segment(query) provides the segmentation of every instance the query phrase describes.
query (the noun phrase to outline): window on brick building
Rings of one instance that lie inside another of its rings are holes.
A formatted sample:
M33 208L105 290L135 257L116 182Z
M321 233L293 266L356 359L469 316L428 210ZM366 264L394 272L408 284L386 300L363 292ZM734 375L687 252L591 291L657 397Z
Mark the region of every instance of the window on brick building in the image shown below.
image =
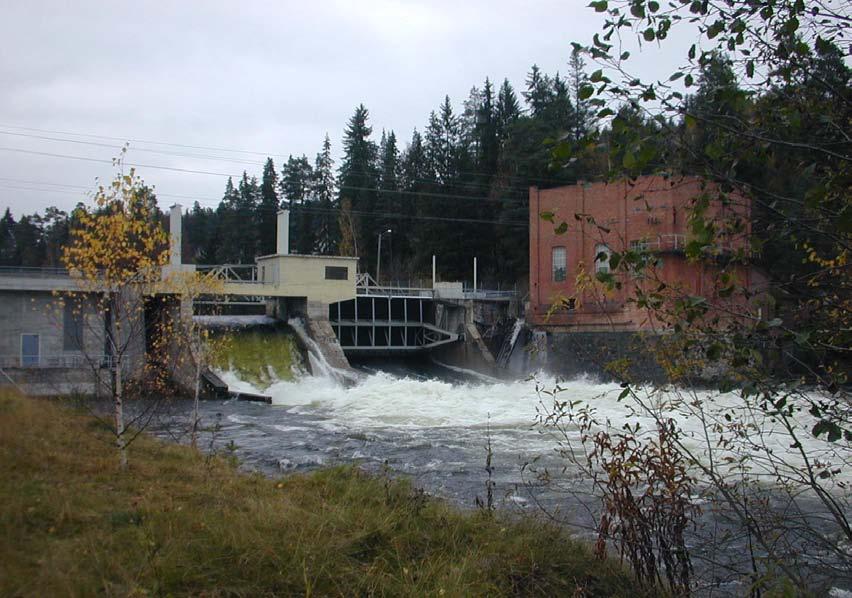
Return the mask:
M552 280L555 282L561 282L566 280L567 268L567 260L566 247L553 247L552 252Z
M608 273L610 270L610 257L612 253L611 249L606 244L597 244L595 247L595 273Z
M650 245L647 239L640 239L638 240L630 240L630 246L631 250L638 251L646 251L649 249Z

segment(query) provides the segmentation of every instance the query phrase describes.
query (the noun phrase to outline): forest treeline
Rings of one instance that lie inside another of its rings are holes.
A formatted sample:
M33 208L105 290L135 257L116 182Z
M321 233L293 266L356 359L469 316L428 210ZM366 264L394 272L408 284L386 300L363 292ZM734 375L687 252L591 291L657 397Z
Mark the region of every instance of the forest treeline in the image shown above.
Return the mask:
M279 166L268 157L261 173L244 172L239 180L229 179L216 209L195 203L184 217L184 259L198 264L253 263L255 256L275 253L276 210L285 207L291 210L291 252L300 253L359 255L361 270L375 274L378 235L383 233L382 279L410 280L429 277L432 255L437 255L442 279L465 280L472 278L472 258L478 257L480 281L508 286L526 278L528 263L528 198L530 185L546 187L602 178L613 172L693 171L692 162L706 161L709 152L729 153L730 137L718 135L720 116L732 126L769 103L789 106L791 118L812 123L815 133L824 136L821 112L849 109L850 71L837 47L814 55L810 79L799 81L797 89L772 89L758 94L741 87L727 59L720 54L705 62L686 103L688 114L679 123L660 122L632 104L602 108L589 99L601 71L587 72L581 53L573 52L566 75L545 73L533 65L519 94L507 79L498 86L487 79L472 90L459 109L447 97L428 117L426 125L403 144L392 130L375 131L367 107L359 105L346 125L338 164L327 134L316 157L290 156ZM42 214L24 215L17 222L8 208L0 222L0 265L59 266L60 248L68 237L74 216L50 207ZM791 151L791 161L768 160L755 150L752 164L740 166L740 173L758 189L791 197L807 188L792 165L799 158ZM756 220L780 218L781 211L769 207L754 215ZM774 133L782 136L789 123L778 121ZM771 250L768 256L777 258L784 249ZM636 153L625 140L636 140ZM681 136L676 145L671 135Z

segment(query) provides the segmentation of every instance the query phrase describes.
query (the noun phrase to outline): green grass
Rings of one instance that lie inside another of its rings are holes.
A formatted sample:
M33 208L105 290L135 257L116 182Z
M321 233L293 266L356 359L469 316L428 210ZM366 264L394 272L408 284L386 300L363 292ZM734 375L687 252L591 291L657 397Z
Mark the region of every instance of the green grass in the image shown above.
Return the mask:
M264 390L276 380L294 380L294 368L304 370L301 353L294 334L280 330L252 330L229 333L215 359L215 366L225 370L231 369L238 373L241 378Z
M640 596L629 575L615 563L595 560L588 549L554 528L530 521L512 522L478 512L464 513L414 490L406 483L367 475L354 468L338 468L276 480L240 472L225 458L210 459L186 447L164 444L143 434L130 448L130 469L120 473L107 430L88 416L45 401L0 395L0 596L173 595L236 596L306 595L463 596L524 595L559 596Z

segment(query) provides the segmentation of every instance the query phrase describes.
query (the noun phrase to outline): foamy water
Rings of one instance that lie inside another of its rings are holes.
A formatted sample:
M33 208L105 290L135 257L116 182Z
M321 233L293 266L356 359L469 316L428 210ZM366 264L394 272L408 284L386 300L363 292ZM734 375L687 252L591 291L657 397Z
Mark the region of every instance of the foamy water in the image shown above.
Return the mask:
M601 427L618 430L626 423L640 423L640 433L655 430L656 418L673 418L681 429L684 446L707 464L713 457L723 469L747 453L753 456L751 475L762 478L779 474L797 475L807 460L843 465L845 456L837 444L814 438L809 431L815 420L804 411L797 414L792 435L780 421L750 407L738 394L703 391L670 390L665 392L636 392L642 407L632 398L618 400L622 390L617 384L598 382L589 378L561 381L542 375L519 381L475 381L462 383L377 372L363 375L353 386L345 387L331 377L304 377L293 382L275 382L261 393L271 396L274 405L288 407L295 413L320 416L327 424L340 431L404 430L411 432L444 428L478 430L490 424L496 443L504 442L503 434L511 433L510 443L523 438L523 451L554 452L558 445L555 430L536 423L553 408L554 401L575 402L574 409L588 408ZM257 393L261 392L231 372L220 372L222 379L235 390ZM711 428L718 424L730 425L725 414L742 430L737 438L728 430L721 434ZM561 439L576 442L580 437L574 425L563 426ZM721 437L734 438L737 444L721 451L715 448ZM850 480L850 467L845 467L835 481ZM797 440L804 449L794 448Z

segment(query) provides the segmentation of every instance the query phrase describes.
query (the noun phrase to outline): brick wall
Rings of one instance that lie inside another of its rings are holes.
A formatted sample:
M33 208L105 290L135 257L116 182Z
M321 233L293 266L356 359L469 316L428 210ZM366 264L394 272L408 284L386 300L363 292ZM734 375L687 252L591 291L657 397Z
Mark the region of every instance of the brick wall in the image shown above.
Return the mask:
M667 179L657 176L644 176L631 183L625 180L611 183L586 183L549 189L530 188L530 300L528 318L534 325L580 330L636 330L654 328L659 326L648 313L627 303L636 280L623 280L623 288L605 295L598 291L577 290L578 273L585 272L594 278L597 247L604 246L619 252L638 242L647 242L661 260L652 275L685 294L705 296L712 291L718 266L708 263L689 263L681 250L689 239L688 213L693 201L704 194L713 199L716 194L697 177ZM728 206L715 199L711 200L707 214L720 222L738 218L744 222L743 232L725 239L722 249L729 251L745 246L750 231L747 216L751 208L745 199L736 196ZM552 260L554 247L564 248L566 261L564 280L555 279ZM735 266L732 270L740 283L753 288L761 279L752 269ZM553 308L565 300L573 301L573 308ZM553 223L543 220L540 215L545 212L553 212ZM568 229L560 235L554 230L564 221Z

